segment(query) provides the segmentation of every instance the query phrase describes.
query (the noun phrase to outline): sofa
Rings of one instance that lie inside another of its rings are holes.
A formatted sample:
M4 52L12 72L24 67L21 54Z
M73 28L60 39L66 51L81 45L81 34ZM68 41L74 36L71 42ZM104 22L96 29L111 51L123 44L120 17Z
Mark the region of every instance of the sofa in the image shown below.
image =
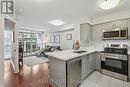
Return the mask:
M48 52L52 52L61 51L63 50L59 47L61 46L46 46L46 47L42 49L37 51L35 54L35 56L40 57L44 57L48 58L49 57L45 54Z

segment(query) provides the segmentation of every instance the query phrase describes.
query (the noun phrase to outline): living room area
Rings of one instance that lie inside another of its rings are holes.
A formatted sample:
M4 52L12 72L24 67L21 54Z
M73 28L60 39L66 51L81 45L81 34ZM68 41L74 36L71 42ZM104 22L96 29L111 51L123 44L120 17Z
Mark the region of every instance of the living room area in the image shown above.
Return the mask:
M4 57L5 55L4 64L4 83L5 87L16 87L20 86L25 87L31 86L32 87L38 86L36 87L41 87L42 84L42 87L52 87L49 82L43 82L49 80L49 68L48 70L49 64L49 60L47 54L47 53L61 51L74 48L73 47L73 35L74 29L67 30L63 31L49 32L32 30L26 29L27 30L23 29L20 28L18 31L18 42L18 59L16 58L18 66L14 63L16 63L16 61L12 60L12 44L17 42L10 41L10 38L12 41L14 37L12 33L14 31L4 30L4 42L5 40L4 46L5 52ZM6 20L9 19L5 17L4 19ZM18 70L16 72L16 68L17 66ZM8 21L12 22L9 20L8 20ZM11 28L10 25L9 28ZM13 64L13 68L12 66ZM8 42L9 41L11 42ZM17 73L18 72L20 73Z

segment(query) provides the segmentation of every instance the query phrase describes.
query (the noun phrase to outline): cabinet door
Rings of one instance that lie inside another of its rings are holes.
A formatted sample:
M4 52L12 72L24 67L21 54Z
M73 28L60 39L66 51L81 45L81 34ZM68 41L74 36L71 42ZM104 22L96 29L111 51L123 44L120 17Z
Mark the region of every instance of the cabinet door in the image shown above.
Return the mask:
M87 60L86 56L83 56L82 59L82 80L86 78L87 77L86 72L86 68L89 68L85 65L87 65L87 61L85 60Z
M91 29L91 25L86 23L82 24L80 24L80 39L81 41L85 41L86 42L91 41L91 32L92 34Z
M96 66L95 65L96 70L101 71L101 64L100 53L98 52L96 53L95 54L95 64Z
M84 79L91 73L95 70L95 65L94 54L90 54L85 56L82 58L82 79Z
M92 26L92 40L95 41L101 41L102 39L102 37L103 33L102 35L103 30L113 29L112 28L112 27L111 23L104 23L102 24L97 24Z
M89 75L91 70L90 71L90 66L87 54L86 57L85 55L82 59L82 79L84 79Z
M93 72L95 69L95 62L94 57L94 53L90 54L88 56L88 63L89 69L89 73Z

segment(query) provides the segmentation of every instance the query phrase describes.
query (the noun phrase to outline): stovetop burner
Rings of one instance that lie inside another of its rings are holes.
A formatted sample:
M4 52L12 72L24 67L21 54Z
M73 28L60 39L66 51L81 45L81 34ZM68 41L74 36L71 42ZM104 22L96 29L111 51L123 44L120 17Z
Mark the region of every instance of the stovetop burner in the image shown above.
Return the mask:
M114 54L127 55L128 54L128 50L125 48L113 48L107 47L103 49L105 50L101 52L104 53L110 53Z

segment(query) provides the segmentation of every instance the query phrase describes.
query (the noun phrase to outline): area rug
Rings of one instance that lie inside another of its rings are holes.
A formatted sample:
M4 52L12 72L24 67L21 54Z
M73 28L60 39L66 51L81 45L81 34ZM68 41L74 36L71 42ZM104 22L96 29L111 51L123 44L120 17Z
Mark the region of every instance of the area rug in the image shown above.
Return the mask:
M28 66L32 66L35 65L49 62L49 59L44 57L42 57L30 56L31 57L26 57L23 59L23 63Z

